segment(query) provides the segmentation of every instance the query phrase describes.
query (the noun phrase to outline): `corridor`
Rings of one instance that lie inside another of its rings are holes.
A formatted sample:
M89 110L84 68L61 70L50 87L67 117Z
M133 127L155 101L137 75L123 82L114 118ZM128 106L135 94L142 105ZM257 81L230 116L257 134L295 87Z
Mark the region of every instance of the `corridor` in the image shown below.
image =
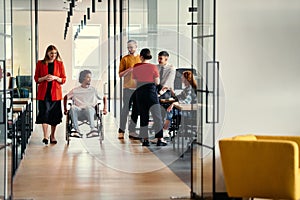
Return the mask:
M72 138L68 147L64 139L65 130L64 123L58 126L57 134L58 144L45 146L41 141L42 137L42 133L41 126L35 125L35 129L28 145L25 156L20 165L14 178L14 199L32 199L36 200L41 199L45 200L62 199L66 200L87 199L91 200L96 199L103 199L107 200L120 199L161 199L159 200L181 197L188 197L190 190L187 184L182 181L172 170L146 147L142 147L139 141L130 140L126 138L123 140L117 140L117 129L113 118L110 114L104 117L105 138L101 146L98 138L81 138L83 139ZM156 154L170 153L170 163L178 159L173 156L171 145L165 149L159 148L153 145Z

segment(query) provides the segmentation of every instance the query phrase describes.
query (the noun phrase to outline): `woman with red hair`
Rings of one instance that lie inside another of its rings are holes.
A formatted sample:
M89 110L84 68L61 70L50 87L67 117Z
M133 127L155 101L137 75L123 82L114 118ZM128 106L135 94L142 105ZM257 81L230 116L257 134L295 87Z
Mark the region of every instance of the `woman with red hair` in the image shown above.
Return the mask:
M164 130L166 130L169 128L170 122L173 116L172 108L173 110L174 106L178 106L181 104L191 104L196 103L197 99L196 98L196 94L197 84L192 72L188 70L183 72L181 78L182 82L185 86L185 87L182 92L178 95L176 97L177 100L170 105L167 109L167 117L164 123ZM178 110L177 113L178 115Z

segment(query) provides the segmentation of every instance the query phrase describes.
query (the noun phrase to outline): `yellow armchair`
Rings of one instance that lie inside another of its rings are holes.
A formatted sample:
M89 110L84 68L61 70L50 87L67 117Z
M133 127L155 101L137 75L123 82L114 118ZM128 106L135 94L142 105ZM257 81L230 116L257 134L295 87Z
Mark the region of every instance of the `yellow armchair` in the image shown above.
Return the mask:
M219 141L221 160L223 169L226 188L227 192L230 197L248 197L284 199L291 199L296 200L300 199L300 172L299 157L300 137L296 136L268 136L246 135L222 139Z

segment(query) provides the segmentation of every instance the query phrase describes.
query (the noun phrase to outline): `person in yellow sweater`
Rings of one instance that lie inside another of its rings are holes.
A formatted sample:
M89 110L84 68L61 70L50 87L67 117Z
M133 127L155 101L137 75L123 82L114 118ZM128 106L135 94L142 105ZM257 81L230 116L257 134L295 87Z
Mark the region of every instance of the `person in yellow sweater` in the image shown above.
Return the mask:
M132 70L134 65L141 62L140 57L137 53L137 42L134 40L129 40L127 43L127 48L129 53L122 58L120 62L119 69L119 77L122 78L123 76L123 106L121 110L120 123L118 133L118 139L124 139L124 135L127 121L127 117L129 113L130 108L132 107L131 120L128 127L129 131L129 138L134 139L139 139L138 135L136 133L136 126L138 115L138 114L135 91L136 87L135 82L132 78Z

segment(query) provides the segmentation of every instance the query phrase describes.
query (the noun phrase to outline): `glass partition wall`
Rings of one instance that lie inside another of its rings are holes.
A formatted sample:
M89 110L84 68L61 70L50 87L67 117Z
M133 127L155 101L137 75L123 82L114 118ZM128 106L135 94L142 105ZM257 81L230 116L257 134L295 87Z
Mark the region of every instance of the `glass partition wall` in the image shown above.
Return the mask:
M13 199L13 172L16 170L13 165L14 155L13 148L14 150L14 140L10 131L10 126L8 121L12 119L12 99L14 95L13 91L15 87L17 87L16 83L12 77L22 76L25 75L31 77L32 73L32 34L31 30L32 26L31 21L32 1L22 1L0 0L0 111L0 166L0 199Z
M193 157L191 167L191 194L186 194L194 197L215 196L216 192L215 187L215 149L216 133L219 127L217 125L219 118L219 88L218 63L215 59L215 0L190 0L186 1L162 0L124 0L123 13L127 18L123 22L124 29L122 34L123 42L123 49L122 53L126 55L126 40L133 39L138 42L138 51L145 47L150 48L153 58L151 62L157 64L157 53L163 50L168 51L170 55L169 60L177 69L191 69L194 73L198 85L197 90L197 106L192 109L196 110L196 126L192 127L197 130L193 141L183 147L184 150L179 153L182 157L186 153L192 153ZM189 149L192 145L192 151Z
M8 85L8 80L7 76L11 71L12 58L11 49L12 44L11 37L11 0L0 0L0 111L0 146L0 199L10 199L12 195L12 188L11 169L10 148L10 143L7 137L7 124L8 110L7 108L11 102L8 101L9 94L7 93Z
M108 54L108 79L109 77L108 86L108 93L109 105L109 109L117 119L118 120L118 116L120 116L120 110L122 102L119 100L122 99L122 83L119 78L118 72L119 68L120 57L121 58L124 47L123 29L127 11L126 10L126 0L107 0L107 10L108 28L107 26L108 34L108 42L107 46Z
M197 138L192 149L193 153L193 158L191 188L193 198L198 196L202 197L211 196L215 199L217 195L216 186L216 169L215 146L220 127L220 120L222 112L219 111L220 105L220 91L219 70L219 64L216 60L215 49L215 0L210 0L206 1L202 0L191 0L191 5L189 8L191 15L191 20L188 24L191 26L192 49L191 58L193 67L197 68L201 75L199 78L198 82L200 86L197 91L198 104L203 105L198 109L197 132Z
M32 97L32 78L33 62L34 64L32 53L33 53L32 48L32 27L33 29L32 22L32 0L26 1L14 1L12 6L13 10L13 24L12 28L13 34L13 74L16 80L16 84L15 86L18 92L15 96L23 98L27 98Z

